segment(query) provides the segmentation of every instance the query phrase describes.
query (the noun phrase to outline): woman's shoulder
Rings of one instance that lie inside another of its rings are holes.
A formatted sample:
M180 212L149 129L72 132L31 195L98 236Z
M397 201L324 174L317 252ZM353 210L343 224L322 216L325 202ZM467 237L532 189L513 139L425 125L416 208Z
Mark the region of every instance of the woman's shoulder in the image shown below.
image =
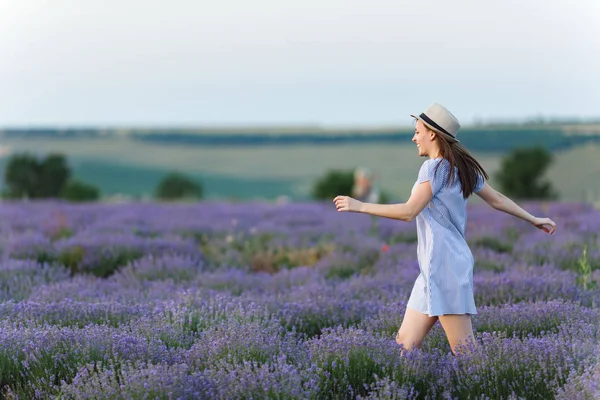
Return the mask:
M429 158L424 161L424 163L435 165L439 163L449 163L449 162L446 158L442 157L437 157L439 158Z
M428 159L422 164L422 168L429 170L445 169L449 169L450 167L450 162L446 159L442 157L439 158L429 159Z
M430 168L431 166L435 166L444 160L446 159L442 158L438 158L432 159L433 158L428 158L422 163L421 167L424 168Z

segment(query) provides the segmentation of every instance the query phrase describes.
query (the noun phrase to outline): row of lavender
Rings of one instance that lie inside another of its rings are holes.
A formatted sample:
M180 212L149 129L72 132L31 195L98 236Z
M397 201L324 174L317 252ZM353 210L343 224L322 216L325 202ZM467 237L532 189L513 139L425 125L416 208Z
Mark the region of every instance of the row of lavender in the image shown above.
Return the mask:
M336 212L332 204L298 204L278 206L262 204L201 204L71 205L52 203L0 205L0 384L3 396L17 398L90 398L328 398L590 398L599 394L600 366L600 240L598 236L600 212L581 204L525 204L532 213L551 216L559 226L551 237L520 221L482 206L470 206L467 233L475 258L475 294L479 313L473 321L480 346L467 355L453 357L440 325L436 325L419 350L401 358L394 336L401 322L408 296L418 272L414 224Z

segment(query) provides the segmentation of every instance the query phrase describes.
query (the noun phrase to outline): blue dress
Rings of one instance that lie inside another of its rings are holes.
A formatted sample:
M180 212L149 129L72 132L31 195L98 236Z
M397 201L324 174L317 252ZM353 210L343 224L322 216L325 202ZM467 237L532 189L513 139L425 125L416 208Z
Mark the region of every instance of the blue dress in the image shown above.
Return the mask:
M433 195L432 199L416 218L416 223L418 240L417 251L420 273L414 284L407 306L422 313L434 316L449 314L477 314L473 291L473 271L474 259L465 238L467 199L463 198L457 167L454 168L455 178L453 185L446 185L446 179L450 172L450 164L445 158L427 159L421 167L416 181L411 192L422 182L430 181ZM475 187L475 192L481 191L486 181L479 174ZM438 163L440 167L434 172Z

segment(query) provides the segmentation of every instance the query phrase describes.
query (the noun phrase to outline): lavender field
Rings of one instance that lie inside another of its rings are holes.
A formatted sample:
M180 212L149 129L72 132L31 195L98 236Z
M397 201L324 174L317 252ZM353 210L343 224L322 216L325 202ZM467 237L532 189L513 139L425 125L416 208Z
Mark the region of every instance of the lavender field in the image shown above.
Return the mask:
M478 314L472 318L478 347L454 357L438 322L419 348L402 357L395 339L417 273L415 224L335 211L333 202L278 205L257 203L139 204L100 204L78 205L47 203L0 204L0 398L193 399L590 399L600 397L600 211L577 203L522 204L534 215L551 217L558 225L552 237L522 221L481 204L470 205L466 234L475 258L474 283Z

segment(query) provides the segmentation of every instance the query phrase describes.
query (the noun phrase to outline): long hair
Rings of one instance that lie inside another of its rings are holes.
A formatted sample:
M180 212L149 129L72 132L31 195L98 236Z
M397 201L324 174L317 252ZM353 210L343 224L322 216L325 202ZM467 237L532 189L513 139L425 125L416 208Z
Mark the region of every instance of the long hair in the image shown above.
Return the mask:
M466 148L457 141L449 136L434 130L438 141L442 157L450 163L450 171L454 171L455 165L458 170L458 177L460 181L464 199L468 198L473 192L478 179L478 175L482 176L487 180L489 179L488 175L484 169L476 159L470 154ZM450 185L454 183L455 173L450 173L445 184ZM437 164L435 173L441 164Z

